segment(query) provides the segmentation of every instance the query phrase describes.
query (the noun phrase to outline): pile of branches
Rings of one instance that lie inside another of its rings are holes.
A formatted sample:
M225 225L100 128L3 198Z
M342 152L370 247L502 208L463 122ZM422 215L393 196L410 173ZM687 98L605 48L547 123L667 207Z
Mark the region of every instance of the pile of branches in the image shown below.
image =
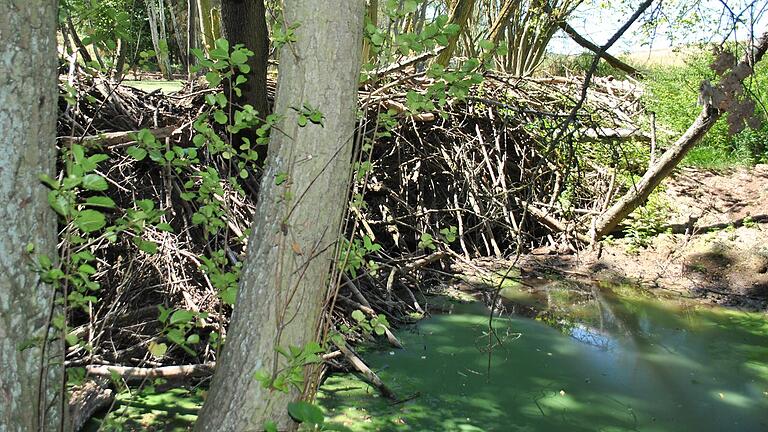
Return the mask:
M640 100L642 93L638 83L601 78L586 93L586 99L578 102L583 83L575 78L521 79L489 74L481 87L475 89L463 101L452 101L440 112L408 113L406 97L408 91L425 91L432 81L418 78L404 79L382 92L375 88L361 94L361 105L398 113L398 122L378 136L377 110L372 110L361 132L373 140L370 173L354 185L354 192L364 196L364 205L352 207L351 215L356 236L382 246L380 251L372 251L373 269L346 281L339 296L340 304L355 308L392 311L395 318L423 311L418 298L422 288L443 282L455 262L465 267L479 257L503 258L541 246L574 248L586 239L576 229L589 226L589 218L611 199L605 196L616 193L615 172L592 163L592 170L582 173L579 162L571 157L579 144L604 148L603 153L613 152L620 161L615 144L632 138L643 142L647 137L635 124L642 111ZM559 199L568 183L572 201L567 207ZM582 108L570 113L577 102ZM585 208L574 208L572 202Z
M408 91L423 92L431 83L425 79L402 77L385 86L362 88L359 104L366 114L358 132L359 141L374 140L370 155L371 170L355 182L350 195L364 200L350 208L348 234L354 239L364 238L381 247L365 251L366 260L373 263L345 279L333 312L339 322L348 319L351 310L359 309L371 315L383 313L394 323L405 321L409 311L423 312L419 291L432 280L441 280L451 260L469 261L480 256L502 257L547 243L573 242L577 218L557 204L574 161L569 159L576 141L587 139L608 145L618 138L610 133L631 128L640 108L638 87L605 80L589 91L581 109L571 115L568 110L577 105L581 83L573 79L527 80L491 75L463 101L452 100L439 112L409 113L404 100ZM174 171L147 160L138 161L126 154L141 129L148 129L167 146L193 147L193 121L203 111L205 95L214 89L188 87L176 94L147 93L88 75L62 81L59 122L60 147L77 142L111 156L99 171L110 183L109 195L121 210L133 207L138 199L150 199L165 213L164 220L172 226L173 233L150 228L143 235L159 245L157 254L147 254L128 238L112 243L100 240L87 245L100 262L94 279L102 286L98 302L89 312L73 311L68 322L91 348L71 347L67 357L68 365L99 364L141 365L202 364L216 360L216 347L206 343L196 345L193 352L172 346L162 360L151 359L147 348L162 339L157 306L207 313L199 332L225 334L230 307L222 303L199 257L222 249L232 268L244 259L244 244L235 240L246 235L253 217L261 172L254 171L246 178L239 177L223 157L200 152L200 162ZM219 173L221 192L215 195L227 210L225 227L213 234L192 223L194 204L181 198L184 183L198 179L201 171L213 168ZM578 194L585 205L594 206L602 183L590 181ZM394 113L397 120L384 135L377 119L380 111ZM226 180L233 178L238 182L235 188Z
M108 154L109 158L98 170L111 186L106 193L117 205L111 217L118 218L128 209L137 209L136 201L151 200L164 214L162 221L174 228L172 232L159 229L148 223L141 237L158 245L156 254L145 253L130 236L119 236L116 242L105 241L101 236L87 246L100 262L92 279L100 284L99 301L87 311L74 310L70 313L69 324L79 338L87 343L69 348L66 363L71 366L104 364L161 366L168 364L201 363L215 360L215 346L200 343L192 352L172 345L162 361L153 360L148 351L149 344L161 342L163 325L158 319L160 306L170 310L183 310L204 313L206 317L197 321L199 334L204 341L212 331L224 336L230 308L222 303L217 290L205 270L200 256L211 256L212 251L224 250L231 267L241 261L245 252L243 243L234 240L244 237L253 219L260 172L253 172L249 178L241 178L222 157L203 152L198 155L200 163L177 169L164 167L146 158L140 162L126 153L126 149L135 144L141 130L147 130L168 149L176 145L186 148L193 147L193 122L204 106L203 96L214 91L203 88L187 88L179 95L166 95L158 91L147 93L137 89L87 75L80 75L70 83L62 82L58 126L60 150L73 143L79 143L90 151ZM192 222L192 216L198 209L195 204L181 198L185 183L199 181L201 171L211 169L219 172L221 192L215 196L227 210L226 227L212 234ZM228 182L227 178L236 178L243 196ZM70 99L69 94L77 94L77 100ZM62 242L61 248L72 247Z

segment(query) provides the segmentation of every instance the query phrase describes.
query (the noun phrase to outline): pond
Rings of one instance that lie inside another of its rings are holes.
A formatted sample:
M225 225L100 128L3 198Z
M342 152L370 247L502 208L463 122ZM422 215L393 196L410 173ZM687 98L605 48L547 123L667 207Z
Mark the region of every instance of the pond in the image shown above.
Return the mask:
M533 285L504 289L506 311L493 320L492 348L489 355L488 309L481 303L454 304L450 313L433 316L398 334L406 349L367 352L364 359L404 401L395 404L380 397L377 392L352 374L330 376L321 389L319 401L336 427L349 430L490 431L768 431L768 321L765 315L708 307L678 299L660 299L625 286L587 285L565 282L536 281Z

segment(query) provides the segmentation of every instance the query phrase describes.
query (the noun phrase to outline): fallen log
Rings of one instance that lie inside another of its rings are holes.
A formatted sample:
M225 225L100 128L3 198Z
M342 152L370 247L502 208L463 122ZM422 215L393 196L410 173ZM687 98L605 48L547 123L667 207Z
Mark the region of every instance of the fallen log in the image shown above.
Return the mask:
M703 226L699 226L695 225L696 220L695 219L691 222L676 224L672 224L666 225L661 228L661 232L669 232L673 234L691 234L689 235L704 234L716 230L721 230L730 227L738 228L750 223L768 223L768 215L764 214L763 215L747 216L730 221Z
M82 137L61 137L60 140L63 144L69 145L74 144L80 144L86 146L97 145L97 144L109 147L114 147L119 145L132 143L136 141L136 137L139 131L122 131L120 132L110 132L97 135L93 135ZM177 132L178 126L173 125L165 127L148 130L157 139L163 139L171 136Z
M111 405L115 397L114 391L109 388L109 380L102 378L87 381L73 392L70 397L68 402L70 430L76 432L83 428L86 422L97 412Z
M209 363L185 365L156 367L154 368L132 367L109 365L92 365L86 366L86 371L87 375L95 376L110 377L117 375L127 381L134 381L157 378L163 378L172 379L198 377L206 377L212 375L215 368L215 362L207 362Z
M398 399L394 392L386 386L376 373L372 371L346 343L343 342L336 345L353 367L362 374L366 381L378 389L385 398L395 401Z

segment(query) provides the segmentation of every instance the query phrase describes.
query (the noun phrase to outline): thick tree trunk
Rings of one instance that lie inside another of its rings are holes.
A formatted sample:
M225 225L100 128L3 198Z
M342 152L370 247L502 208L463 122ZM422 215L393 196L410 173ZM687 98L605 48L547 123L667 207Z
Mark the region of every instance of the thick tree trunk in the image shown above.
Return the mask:
M649 168L640 181L603 214L596 220L592 233L592 239L598 240L612 232L627 216L644 202L658 185L668 176L685 156L699 141L721 116L722 112L711 105L711 101L707 101L698 117L683 135ZM768 32L760 37L750 55L742 61L749 64L759 62L768 49Z
M223 37L227 39L231 46L242 44L255 53L248 63L251 69L247 76L247 82L242 85L242 96L234 101L240 104L251 104L261 117L266 117L269 110L267 99L267 70L269 51L268 33L264 0L223 0L221 9Z
M49 318L53 305L53 289L43 285L29 267L31 258L25 254L27 244L35 244L38 253L55 258L56 220L47 203L46 191L37 178L42 172L53 176L55 153L55 133L57 98L56 30L57 2L53 0L28 0L17 2L0 1L0 94L0 234L0 350L0 430L9 432L54 431L58 429L61 405L60 395L62 351L57 336L48 332ZM42 342L55 337L55 341Z
M276 348L302 347L317 337L319 319L329 285L329 272L334 260L334 247L339 235L342 216L346 209L349 173L354 129L356 92L361 52L364 0L285 0L285 16L287 24L300 23L296 31L298 40L282 48L277 100L275 111L285 116L272 134L267 165L263 178L248 255L225 347L209 394L196 427L197 431L259 431L267 420L275 420L282 431L291 425L286 405L302 396L295 388L286 393L264 388L253 376L259 370L273 376L286 366L285 359L277 354ZM324 126L309 123L304 127L297 126L298 112L303 107L314 107L325 115Z
M223 36L229 41L230 45L241 44L255 53L249 60L250 72L246 75L247 81L241 85L242 97L237 97L226 85L225 90L232 97L230 101L240 105L251 104L263 119L269 114L269 107L267 95L267 72L269 52L269 43L264 0L223 0L221 9ZM256 137L253 130L243 130L234 138L238 147L245 137L250 143L255 143ZM263 162L267 154L267 146L257 146L259 161Z

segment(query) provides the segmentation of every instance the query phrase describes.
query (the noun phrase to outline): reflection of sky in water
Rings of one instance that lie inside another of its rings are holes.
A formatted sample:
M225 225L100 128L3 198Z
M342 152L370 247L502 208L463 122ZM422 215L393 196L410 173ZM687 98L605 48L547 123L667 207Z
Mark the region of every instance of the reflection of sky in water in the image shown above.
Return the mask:
M615 349L618 343L609 335L596 329L580 324L576 324L570 329L569 334L570 336L580 342L608 351Z

